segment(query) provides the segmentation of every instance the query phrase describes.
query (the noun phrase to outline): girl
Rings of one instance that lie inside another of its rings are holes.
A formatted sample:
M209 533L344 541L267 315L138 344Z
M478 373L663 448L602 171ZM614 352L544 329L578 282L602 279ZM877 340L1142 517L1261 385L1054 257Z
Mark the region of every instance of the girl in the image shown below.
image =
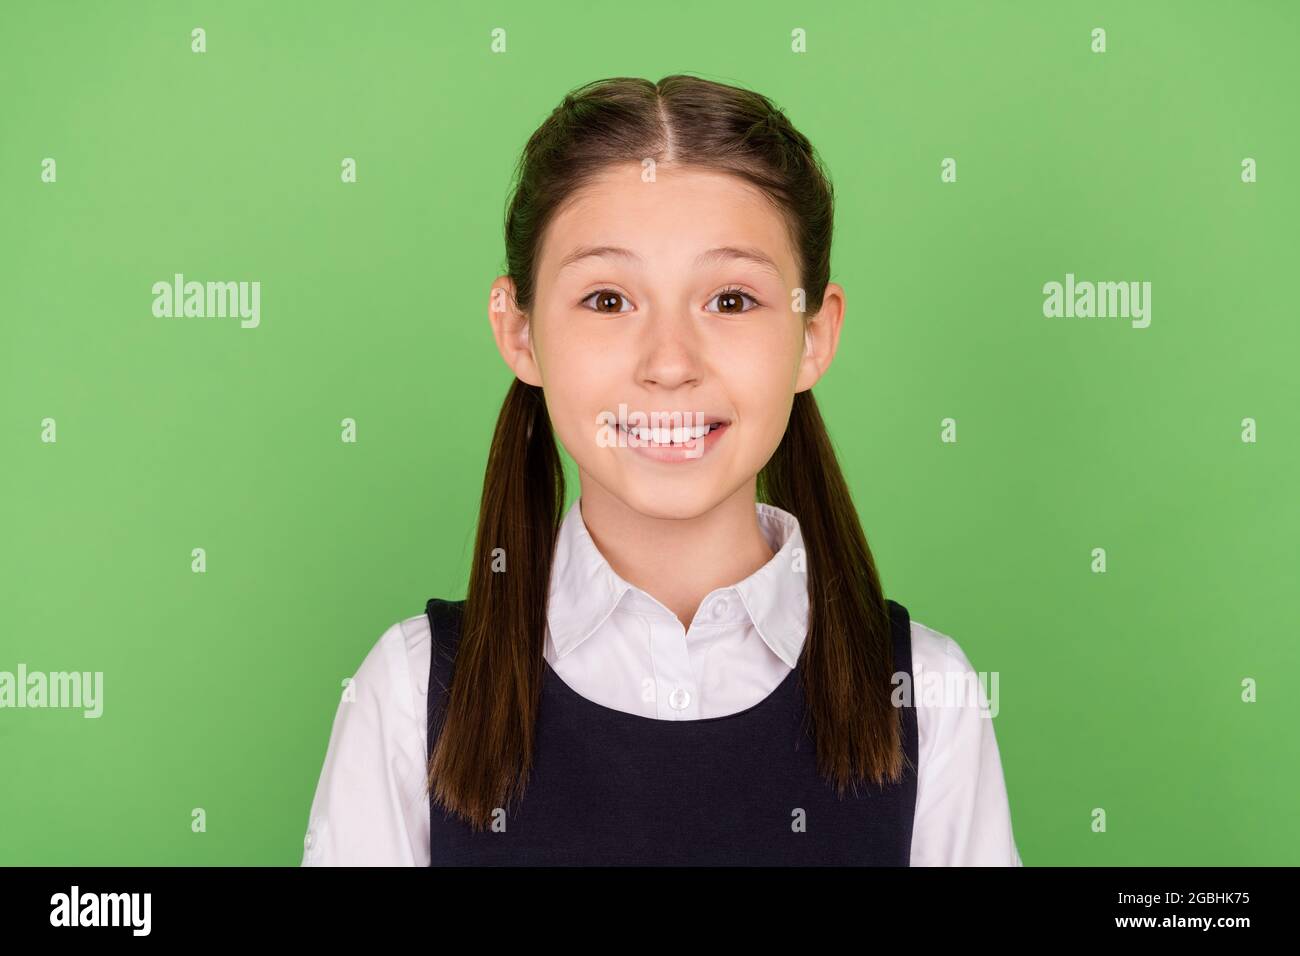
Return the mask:
M963 701L919 699L923 673L976 676L959 646L883 596L873 559L811 391L835 355L845 307L844 289L829 281L833 191L807 139L763 95L676 74L657 82L622 77L589 84L568 95L526 144L505 225L508 271L492 285L488 314L497 347L514 374L490 448L467 600L439 601L386 630L354 676L355 699L340 703L310 816L303 863L436 865L671 864L1019 865L998 750L981 687ZM557 438L575 461L581 492L568 508Z

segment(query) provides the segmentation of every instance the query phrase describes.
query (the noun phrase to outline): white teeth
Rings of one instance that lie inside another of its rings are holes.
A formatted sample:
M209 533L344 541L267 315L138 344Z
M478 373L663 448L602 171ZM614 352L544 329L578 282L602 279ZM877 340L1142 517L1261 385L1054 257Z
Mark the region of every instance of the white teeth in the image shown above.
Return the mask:
M640 441L649 441L655 444L681 444L704 437L713 429L713 424L693 427L655 428L630 427L626 429L629 434Z

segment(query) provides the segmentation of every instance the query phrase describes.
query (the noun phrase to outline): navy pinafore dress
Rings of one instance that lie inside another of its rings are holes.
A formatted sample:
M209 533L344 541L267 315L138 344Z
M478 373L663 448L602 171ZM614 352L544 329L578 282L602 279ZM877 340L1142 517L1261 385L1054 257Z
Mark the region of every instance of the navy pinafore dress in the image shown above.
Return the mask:
M606 707L577 694L547 663L535 734L534 763L521 801L504 813L504 828L475 831L430 800L431 866L712 866L909 865L915 803L918 743L915 707L901 707L905 769L901 781L883 786L860 782L840 799L817 772L814 741L800 726L804 704L797 665L765 699L740 712L719 717L679 721L651 718ZM428 753L432 751L453 669L463 603L434 599L426 602L432 642L427 701ZM905 606L888 602L893 642L893 672L911 674L910 618Z

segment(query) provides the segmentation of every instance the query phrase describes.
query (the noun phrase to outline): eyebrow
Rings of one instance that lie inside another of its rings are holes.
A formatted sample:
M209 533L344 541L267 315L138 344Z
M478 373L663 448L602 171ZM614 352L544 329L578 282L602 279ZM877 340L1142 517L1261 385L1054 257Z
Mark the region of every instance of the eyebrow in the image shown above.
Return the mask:
M776 262L759 249L728 246L723 246L708 250L697 256L694 264L696 268L715 262L734 260L749 262L771 273L779 279L780 272ZM629 249L613 246L596 246L592 247L580 247L572 252L562 260L557 271L561 271L569 266L587 258L621 258L638 265L644 264L641 257Z

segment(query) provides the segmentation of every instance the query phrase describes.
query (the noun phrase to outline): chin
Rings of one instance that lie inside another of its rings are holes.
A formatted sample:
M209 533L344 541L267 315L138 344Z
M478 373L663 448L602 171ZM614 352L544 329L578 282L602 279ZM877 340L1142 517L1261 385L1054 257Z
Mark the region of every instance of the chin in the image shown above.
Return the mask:
M652 481L641 478L630 481L626 479L612 486L617 497L629 508L645 516L660 519L690 519L708 512L727 497L724 489L712 487L714 483L661 481Z

